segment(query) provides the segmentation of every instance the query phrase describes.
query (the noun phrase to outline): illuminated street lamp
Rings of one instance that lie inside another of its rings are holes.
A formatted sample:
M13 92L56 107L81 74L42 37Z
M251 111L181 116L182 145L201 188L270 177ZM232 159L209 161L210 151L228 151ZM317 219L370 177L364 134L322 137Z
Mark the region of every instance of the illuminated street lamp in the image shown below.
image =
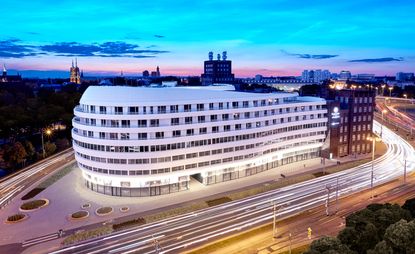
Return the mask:
M388 89L389 89L390 96L388 97L391 97L391 93L393 89L393 87L389 87Z
M381 86L382 90L382 96L384 96L384 89L386 85L384 84Z
M368 141L372 141L372 158L371 175L371 199L373 199L373 187L374 173L374 169L375 149L375 142L380 140L379 138L374 136L372 137L368 136L367 139Z
M407 94L403 94L403 96L406 100L407 98Z
M289 203L281 205L277 208L277 206L274 200L273 205L273 238L277 238L276 232L277 234L276 221L276 217L278 212L284 208L289 205Z
M43 157L44 159L46 156L46 155L44 143L44 135L45 133L48 137L52 134L52 130L50 129L44 128L42 129L41 130L41 139L42 143Z

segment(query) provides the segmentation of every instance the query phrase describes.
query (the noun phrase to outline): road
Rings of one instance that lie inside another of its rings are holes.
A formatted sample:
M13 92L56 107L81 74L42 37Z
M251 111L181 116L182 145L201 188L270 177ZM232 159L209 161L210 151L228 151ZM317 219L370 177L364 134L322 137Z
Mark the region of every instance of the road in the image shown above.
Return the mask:
M60 167L64 165L69 163L74 162L74 152L72 148L63 151L23 169L15 173L0 179L0 208L4 208L10 200L23 190L46 175L50 173Z
M272 218L272 208L274 203L283 207L278 213L278 219L284 219L321 205L325 203L328 196L330 202L336 198L336 193L341 196L359 192L371 187L371 177L372 163L370 162L351 169L282 188L210 208L130 229L57 250L51 253L122 253L126 254L133 253L177 253L194 248L213 240L266 223L270 222ZM388 148L387 153L375 160L373 169L374 185L380 185L402 176L403 172L403 161L408 158L414 158L415 152L413 147L392 131L383 127L383 138ZM407 172L414 170L415 162L407 161ZM380 133L380 124L375 122L374 130Z

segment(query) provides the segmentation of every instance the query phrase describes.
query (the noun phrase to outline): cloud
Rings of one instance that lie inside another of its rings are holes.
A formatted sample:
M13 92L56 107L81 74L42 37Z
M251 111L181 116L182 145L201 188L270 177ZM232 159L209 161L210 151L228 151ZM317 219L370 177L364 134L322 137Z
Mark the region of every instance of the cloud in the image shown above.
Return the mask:
M290 53L284 50L281 50L281 52L285 54L290 56L294 56L298 58L307 59L323 59L334 58L338 56L338 55L321 54L315 55L310 54L306 54Z
M154 37L159 38L164 38L166 36L160 35L154 35Z
M143 58L151 58L158 54L169 53L169 51L161 50L139 49L139 45L136 44L132 44L120 41L99 43L95 43L87 44L75 42L61 42L43 45L23 45L19 39L8 39L10 40L0 41L0 57L9 58L22 58L27 56L50 55L56 56L75 57L120 57Z
M386 57L384 58L379 58L365 59L361 59L351 60L348 62L356 62L373 63L389 62L398 61L404 61L404 58L401 57L397 58L390 57Z
M34 56L37 54L36 53L32 47L28 45L22 45L20 40L15 38L14 38L6 40L0 41L0 57L7 58L22 58L28 56Z

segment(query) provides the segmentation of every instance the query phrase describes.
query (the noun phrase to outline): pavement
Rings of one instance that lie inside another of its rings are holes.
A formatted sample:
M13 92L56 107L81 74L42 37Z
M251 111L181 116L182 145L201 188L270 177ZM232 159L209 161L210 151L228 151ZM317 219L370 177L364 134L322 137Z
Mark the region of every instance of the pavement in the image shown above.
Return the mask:
M46 198L51 202L47 207L30 212L28 220L15 224L3 224L4 230L0 231L0 245L16 243L23 243L23 247L29 247L25 253L32 253L37 248L32 246L44 242L48 242L52 245L60 244L61 238L54 241L58 229L63 229L67 235L77 230L94 227L98 224L117 220L121 217L130 218L140 216L175 207L181 204L223 196L230 192L251 186L261 185L281 179L281 174L290 177L307 173L321 172L322 168L320 157L310 160L289 164L248 177L208 186L204 185L193 179L190 184L190 190L161 196L149 197L113 197L93 192L84 186L80 170L75 165L73 171L39 194L36 198ZM19 199L32 189L28 188L13 199L11 203L0 213L0 221L4 221L8 216L17 212L23 202ZM78 221L69 220L68 215L81 209L81 204L91 203L90 215L87 219ZM101 206L110 206L114 208L114 212L106 216L98 216L93 212ZM337 165L337 161L326 160L326 168ZM127 206L131 209L128 213L120 213L119 208ZM355 158L341 158L342 162L354 159L358 160L364 158L359 156ZM32 186L37 186L40 181ZM44 250L44 244L40 247Z

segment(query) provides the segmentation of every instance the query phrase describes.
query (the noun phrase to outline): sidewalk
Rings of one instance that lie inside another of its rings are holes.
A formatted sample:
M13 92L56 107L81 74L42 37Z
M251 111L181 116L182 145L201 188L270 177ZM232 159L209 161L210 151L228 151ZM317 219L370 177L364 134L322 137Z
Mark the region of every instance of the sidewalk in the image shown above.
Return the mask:
M224 196L228 193L240 189L247 189L251 186L265 185L270 182L274 182L282 178L281 174L290 177L305 174L310 174L322 171L321 158L316 158L310 160L297 162L279 167L247 177L212 185L206 186L195 180L190 181L190 190L166 195L149 197L116 197L99 194L88 189L84 186L80 170L77 168L41 193L35 198L46 198L50 200L49 206L29 213L30 219L13 225L3 224L0 234L0 245L19 242L47 234L55 233L58 229L69 230L116 219L126 216L141 216L169 208L177 207L199 200L209 200L213 198ZM29 191L28 189L17 196L12 202L0 215L0 220L3 221L10 215L18 212L19 207L23 202L19 199ZM79 221L71 221L67 219L70 214L79 210L84 203L90 203L92 207L88 209L90 214L87 219ZM102 206L110 206L114 208L114 212L106 216L95 216L95 210ZM336 165L337 161L326 160L326 168ZM126 213L121 213L119 207L128 206L131 210ZM348 160L344 157L343 161Z

